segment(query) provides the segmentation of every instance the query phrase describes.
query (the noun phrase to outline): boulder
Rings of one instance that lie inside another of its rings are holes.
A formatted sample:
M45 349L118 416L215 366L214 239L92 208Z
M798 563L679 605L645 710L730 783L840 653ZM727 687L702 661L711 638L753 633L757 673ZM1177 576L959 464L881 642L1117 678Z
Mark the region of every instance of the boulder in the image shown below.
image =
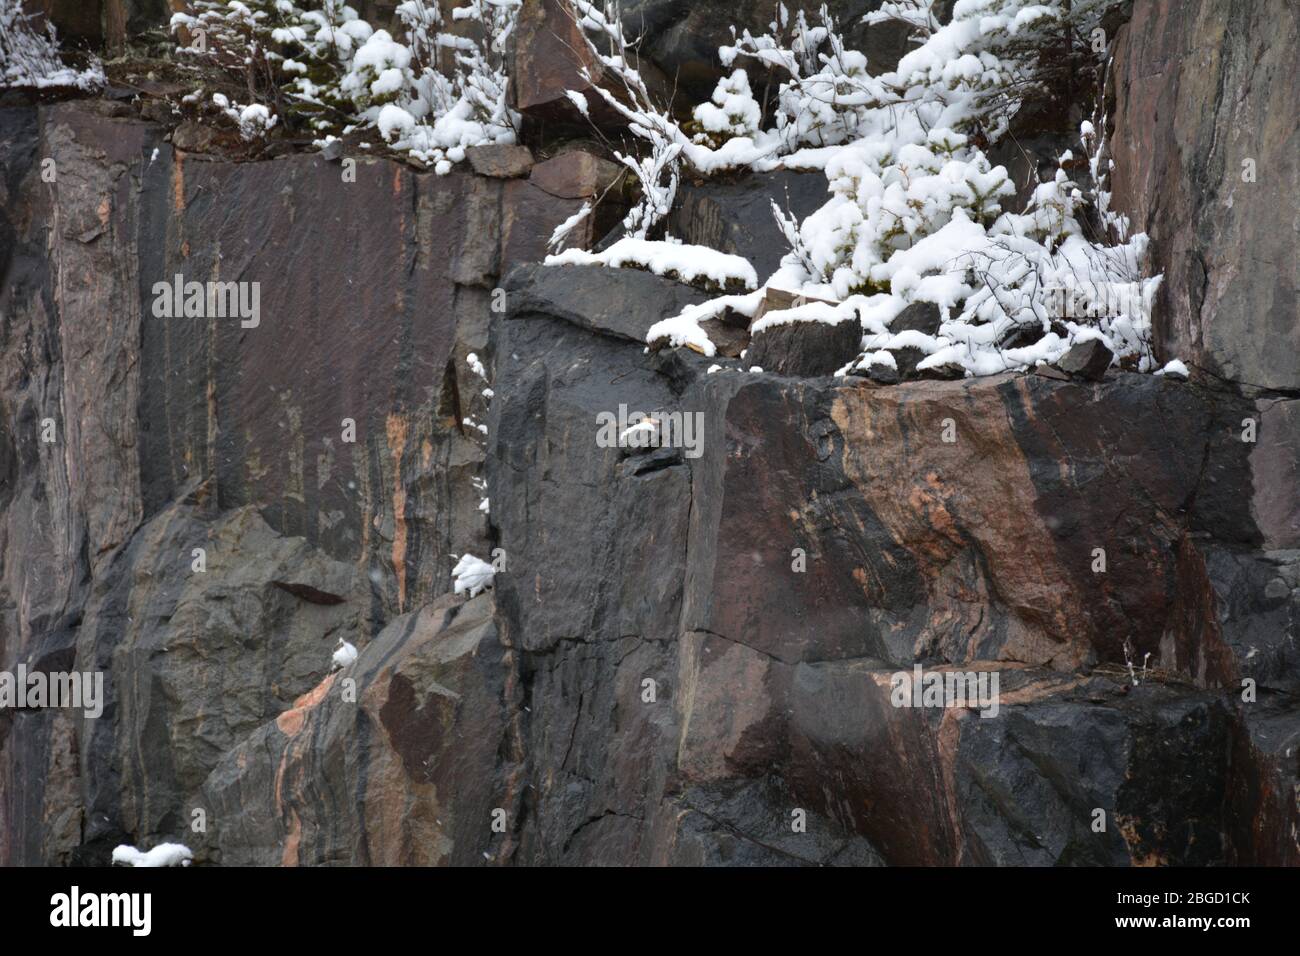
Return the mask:
M890 332L916 331L931 336L938 335L941 319L941 313L938 306L931 302L918 301L908 305L895 317L889 325Z
M709 319L700 323L701 327L715 347L717 355L729 358L738 358L749 347L751 340L749 332L745 329L729 324L718 319Z
M176 150L201 154L217 151L223 141L221 133L208 124L188 120L180 123L172 133L172 144ZM331 143L330 156L322 149L322 156L327 159L337 159L342 153L342 145Z
M500 144L492 144L467 148L466 154L472 169L479 175L493 178L508 179L526 176L533 167L534 161L531 151L525 146Z
M1071 381L1071 376L1060 369L1049 364L1043 363L1034 367L1032 374L1042 377L1058 381Z
M946 381L964 378L966 374L965 368L960 364L953 362L947 362L917 370L917 378Z
M916 347L904 346L887 350L894 357L897 374L900 380L909 380L919 377L917 365L927 357L927 353Z
M765 327L753 334L746 356L746 363L779 375L798 376L816 376L829 375L848 364L859 351L862 338L862 328L856 317L851 317L834 324L816 320L788 322Z
M514 34L514 57L511 74L511 104L533 125L589 130L591 123L601 128L618 128L627 124L621 114L607 103L593 87L603 86L613 92L622 88L591 51L572 14L559 0L523 0ZM670 86L652 62L637 58L633 51L632 60L657 102L666 103L670 98ZM586 98L587 116L583 115L568 96L570 90ZM585 70L594 78L589 81L584 75Z
M747 321L745 325L751 325L762 319L770 312L790 310L811 303L821 303L829 305L838 305L837 301L809 296L772 286L766 286L763 291L763 297L754 313L752 319Z
M686 243L705 246L745 258L752 263L761 280L774 273L789 249L772 213L772 202L801 220L825 204L829 197L825 173L781 170L769 173L750 173L733 182L682 183L678 191L678 201L668 218L668 230Z
M625 171L619 165L585 150L578 149L565 151L538 164L533 168L529 179L530 183L553 196L564 199L594 199L611 187Z
M1090 381L1100 381L1113 361L1114 354L1104 343L1097 339L1090 339L1074 345L1062 355L1056 364L1064 372L1071 376Z
M341 159L343 154L343 142L336 138L331 140L322 147L320 152L321 157L328 161L336 161ZM181 144L176 142L175 136L172 143L179 148L186 148Z
M656 323L684 311L687 307L705 301L707 294L688 285L641 270L600 266L555 266L525 265L511 272L505 286L511 319L526 319L536 314L557 317L576 326L604 336L611 336L644 345L649 328Z
M883 385L897 384L900 380L899 372L896 367L880 363L871 363L860 373L870 380Z

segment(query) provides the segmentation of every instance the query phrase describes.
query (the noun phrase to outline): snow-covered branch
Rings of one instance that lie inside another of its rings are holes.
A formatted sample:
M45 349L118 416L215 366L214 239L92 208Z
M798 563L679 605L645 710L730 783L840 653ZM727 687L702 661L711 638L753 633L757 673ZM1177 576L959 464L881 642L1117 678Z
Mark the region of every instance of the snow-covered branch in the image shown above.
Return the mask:
M193 12L174 14L171 26L202 38L178 52L207 59L241 81L271 117L264 130L279 120L304 124L323 138L372 124L391 146L445 173L474 145L514 142L517 117L507 104L509 47L521 0L472 0L452 11L453 19L478 25L471 38L445 32L442 12L435 0L403 0L395 10L406 42L373 27L341 0L322 0L314 5L293 0L193 0Z
M65 66L60 56L58 41L53 25L47 22L45 32L38 31L31 21L35 18L24 13L21 0L0 0L0 87L27 87L41 89L63 87L91 89L104 85L105 79L101 65L95 60L84 71Z

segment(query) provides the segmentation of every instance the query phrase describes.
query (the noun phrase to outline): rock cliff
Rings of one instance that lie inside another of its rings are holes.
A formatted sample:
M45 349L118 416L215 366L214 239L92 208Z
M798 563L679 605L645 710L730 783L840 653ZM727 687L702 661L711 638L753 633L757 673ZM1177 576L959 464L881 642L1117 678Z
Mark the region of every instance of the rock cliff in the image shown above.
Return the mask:
M899 864L1300 864L1300 321L1297 310L1295 5L1137 0L1118 36L1110 85L1116 204L1152 237L1161 285L1157 353L1192 365L1191 381L1111 370L1098 381L1037 373L881 385L862 377L786 377L644 343L649 326L706 297L699 289L641 271L541 264L550 231L615 178L590 142L549 143L560 124L537 80L534 152L490 146L448 176L358 153L352 181L334 159L301 149L247 161L141 112L128 95L0 99L0 667L104 672L104 713L0 708L0 864L107 864L114 845L185 842L200 865ZM773 266L784 248L766 200L810 212L825 195L822 174L784 172L685 184L672 223L678 235ZM711 49L761 12L648 2L628 5L650 28L643 56L688 88L712 88ZM259 320L157 318L155 285L178 274L260 283ZM923 668L999 675L998 712L895 705L890 676ZM700 449L600 447L597 422L620 408L699 414ZM463 553L501 557L492 589L454 595L450 570ZM573 69L538 47L515 82ZM359 648L357 663L334 672L329 653L340 638ZM898 58L905 37L873 33L873 56ZM160 15L146 4L107 3L120 22Z

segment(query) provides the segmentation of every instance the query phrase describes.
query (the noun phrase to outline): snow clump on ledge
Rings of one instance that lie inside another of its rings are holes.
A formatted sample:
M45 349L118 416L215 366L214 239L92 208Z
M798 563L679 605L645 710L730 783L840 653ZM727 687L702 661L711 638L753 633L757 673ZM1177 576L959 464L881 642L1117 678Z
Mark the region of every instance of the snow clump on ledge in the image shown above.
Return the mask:
M161 843L145 853L133 846L119 845L112 852L112 863L149 868L181 866L189 866L193 858L193 853L187 846L175 843Z
M690 245L670 240L656 241L625 237L601 252L595 253L572 249L547 257L545 265L597 265L639 268L689 284L703 284L719 290L754 289L759 285L755 268L743 257L723 253L704 246Z
M472 598L484 589L492 586L495 572L494 566L466 552L459 560L452 572L454 579L454 593L459 594L466 592Z

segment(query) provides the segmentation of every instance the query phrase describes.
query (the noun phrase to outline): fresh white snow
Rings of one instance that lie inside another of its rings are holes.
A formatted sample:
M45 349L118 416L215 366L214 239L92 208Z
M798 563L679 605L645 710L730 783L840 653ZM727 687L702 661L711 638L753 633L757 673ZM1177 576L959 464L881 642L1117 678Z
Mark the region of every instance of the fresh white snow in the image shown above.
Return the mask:
M145 853L133 846L119 845L112 852L112 863L135 867L162 867L189 866L193 858L193 853L187 846L175 843L161 843Z
M332 655L332 663L335 668L346 668L356 661L358 654L357 648L349 642L340 638L337 646Z
M1010 40L1050 33L1065 16L1099 16L1100 5L1073 10L1059 0L1034 5L1021 0L957 0L951 23L939 27L927 1L885 4L873 19L900 18L917 28L923 42L888 73L872 78L860 53L845 49L829 17L816 27L800 14L784 14L767 36L745 33L719 52L726 67L751 60L786 73L775 128L757 131L744 100L750 85L738 67L720 82L711 102L695 110L705 132L682 144L681 159L702 173L712 172L727 148L763 154L741 161L755 169L821 166L832 194L825 205L799 223L773 207L791 251L753 297L726 296L689 308L649 329L648 343L688 347L712 357L716 351L699 324L730 309L752 316L767 287L828 301L765 313L751 331L789 322L858 320L863 327L862 356L842 372L884 363L888 350L911 346L925 353L921 368L953 363L978 376L1057 360L1073 343L1099 337L1118 357L1135 357L1141 370L1152 370L1150 308L1161 278L1143 275L1147 237L1128 234L1128 223L1108 209L1105 176L1111 165L1092 121L1080 124L1080 149L1094 175L1088 196L1069 176L1078 152L1066 149L1055 174L1036 186L1026 210L1011 214L1002 205L1015 191L1004 167L994 166L962 129L976 128L995 139L1016 109L1028 66L1006 52ZM894 317L914 301L938 305L943 321L935 334L889 331ZM1084 233L1082 206L1093 203L1111 239L1100 242ZM667 118L642 112L640 120L671 142L675 128Z
M464 159L468 146L514 142L518 116L507 106L506 42L513 31L521 0L469 0L452 11L453 20L473 21L472 30L445 31L442 5L421 0L404 0L395 7L402 40L367 23L351 5L331 0L327 10L295 0L275 0L275 21L239 2L192 0L189 12L174 13L171 28L201 29L209 36L205 51L179 46L177 55L222 58L240 50L268 58L283 102L295 107L331 107L303 114L324 145L334 133L340 103L349 108L353 119L341 132L372 125L391 147L425 163L442 176ZM261 135L280 121L269 104L216 104L248 139ZM308 64L328 67L325 78L308 78ZM249 47L249 37L256 37L257 47Z
M92 60L87 68L79 71L64 65L60 57L57 35L52 24L46 22L44 31L36 29L37 17L24 12L22 0L0 0L0 87L24 87L40 89L73 88L88 90L104 85L106 81L99 60Z
M690 283L706 280L721 289L737 285L750 290L758 286L758 279L753 266L743 257L723 253L707 247L668 241L654 241L627 237L619 240L603 251L594 253L573 249L546 257L546 265L602 265L612 267L635 267Z
M492 565L467 552L460 558L452 572L454 580L454 593L459 594L468 592L469 597L473 597L484 589L492 586L495 570Z

